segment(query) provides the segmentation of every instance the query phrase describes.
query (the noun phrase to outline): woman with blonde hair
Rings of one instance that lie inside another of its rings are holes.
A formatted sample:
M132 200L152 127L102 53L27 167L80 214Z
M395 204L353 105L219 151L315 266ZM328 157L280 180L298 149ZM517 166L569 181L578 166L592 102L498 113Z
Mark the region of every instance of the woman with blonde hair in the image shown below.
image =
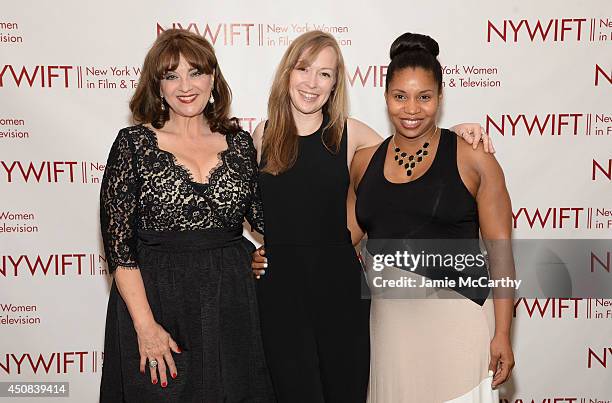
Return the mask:
M361 298L361 270L347 227L347 195L351 160L357 150L380 143L381 137L362 122L348 117L348 104L345 66L339 46L331 34L318 31L310 31L296 38L287 49L277 69L268 104L268 121L259 125L253 133L254 142L260 156L260 185L265 213L265 253L262 248L254 254L253 272L259 276L258 297L265 353L279 403L362 402L366 401L369 367L369 338L368 333L369 303ZM265 264L263 254L269 259L269 268L264 272ZM475 131L473 124L459 129Z
M140 124L121 130L111 148L100 193L101 227L109 270L114 276L107 311L104 362L101 385L100 402L249 402L268 403L274 401L263 356L254 284L249 267L250 254L254 248L242 235L242 224L245 218L259 231L263 231L261 203L258 193L256 154L250 135L240 129L236 119L228 117L232 94L223 77L212 47L203 37L173 28L162 33L147 54L138 86L130 104L134 120Z

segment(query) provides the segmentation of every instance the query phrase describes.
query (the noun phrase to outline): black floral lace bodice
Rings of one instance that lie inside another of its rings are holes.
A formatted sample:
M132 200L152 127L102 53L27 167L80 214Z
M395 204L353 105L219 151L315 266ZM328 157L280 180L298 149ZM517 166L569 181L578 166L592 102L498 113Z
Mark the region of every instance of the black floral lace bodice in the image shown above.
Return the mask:
M141 125L121 129L110 151L101 187L100 202L101 228L109 270L114 271L118 266L137 267L136 238L138 230L171 231L183 231L214 228L233 228L241 226L245 217L254 229L263 234L263 217L257 177L256 151L249 133L243 131L233 134L225 134L228 148L219 154L220 163L210 172L207 185L193 182L188 170L178 164L174 156L158 147L156 134L147 127Z

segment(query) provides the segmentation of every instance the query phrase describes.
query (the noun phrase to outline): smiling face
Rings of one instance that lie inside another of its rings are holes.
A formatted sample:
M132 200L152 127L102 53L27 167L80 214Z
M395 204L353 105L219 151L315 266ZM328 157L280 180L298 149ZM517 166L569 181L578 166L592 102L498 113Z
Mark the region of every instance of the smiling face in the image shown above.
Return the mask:
M415 139L431 133L435 124L442 95L439 90L439 86L434 77L433 73L420 67L414 68L408 67L396 72L385 94L388 112L397 134L409 139Z
M213 86L212 74L206 74L193 67L180 55L178 66L173 71L168 71L164 74L160 83L160 91L170 108L170 119L174 118L172 114L184 117L193 117L202 114L206 105L209 100Z
M335 51L330 47L324 47L314 58L309 65L303 58L304 54L302 54L296 65L290 74L289 83L289 92L293 113L311 114L320 112L323 107L328 100L334 88L336 81L338 58Z

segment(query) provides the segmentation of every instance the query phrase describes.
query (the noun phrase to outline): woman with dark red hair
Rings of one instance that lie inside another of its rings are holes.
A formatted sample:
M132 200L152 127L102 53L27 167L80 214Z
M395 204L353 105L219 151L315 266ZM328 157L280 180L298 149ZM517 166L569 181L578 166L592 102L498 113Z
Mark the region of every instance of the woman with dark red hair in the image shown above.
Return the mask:
M249 134L241 130L236 119L229 117L231 94L210 44L200 36L180 30L168 30L160 35L146 56L139 83L130 105L134 119L139 125L121 129L111 149L101 189L101 227L109 269L114 276L107 312L104 362L100 401L112 403L127 402L249 402L268 403L274 401L264 361L253 280L249 265L253 245L242 236L242 224L245 217L257 231L263 232L262 208L258 193L256 152Z

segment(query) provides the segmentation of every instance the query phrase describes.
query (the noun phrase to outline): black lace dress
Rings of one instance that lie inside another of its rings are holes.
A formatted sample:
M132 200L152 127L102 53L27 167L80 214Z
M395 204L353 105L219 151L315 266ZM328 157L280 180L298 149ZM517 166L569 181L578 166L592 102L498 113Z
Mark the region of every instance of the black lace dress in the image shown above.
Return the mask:
M263 219L257 179L256 152L248 132L226 134L228 148L219 154L220 163L210 174L208 184L195 183L186 169L178 164L172 154L158 148L156 134L145 126L135 126L121 130L111 149L101 188L101 227L109 270L113 272L118 266L140 269L149 303L156 321L167 330L183 351L173 355L177 368L178 378L169 380L166 389L152 384L148 369L143 375L139 371L140 358L137 338L131 318L114 282L110 293L106 323L105 350L100 402L207 402L272 402L271 389L263 356L254 285L250 267L252 244L242 236L242 224L245 217L256 230L263 233Z

